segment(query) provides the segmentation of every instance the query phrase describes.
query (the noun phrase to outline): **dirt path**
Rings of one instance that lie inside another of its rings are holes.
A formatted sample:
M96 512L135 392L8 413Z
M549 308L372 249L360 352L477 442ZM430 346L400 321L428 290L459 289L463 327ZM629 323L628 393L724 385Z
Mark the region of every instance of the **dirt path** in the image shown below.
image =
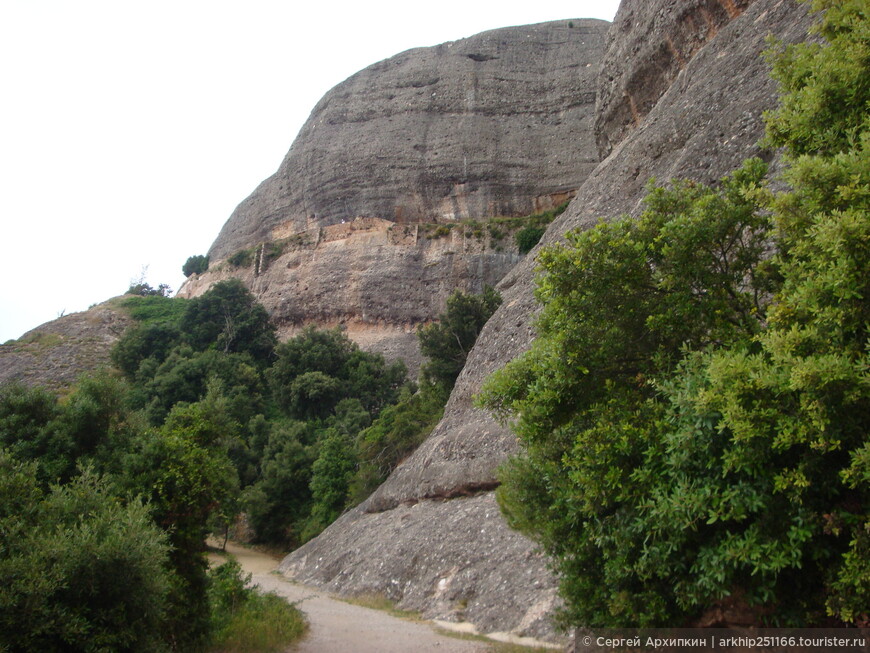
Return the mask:
M304 612L309 624L309 633L292 651L300 653L335 653L349 651L356 653L399 653L436 651L442 653L483 653L492 649L484 643L457 639L440 634L427 622L416 622L395 617L384 612L339 601L319 590L289 582L281 576L270 572L276 568L279 559L229 543L226 550L235 556L244 570L252 575L253 581L265 591L273 592L286 598Z

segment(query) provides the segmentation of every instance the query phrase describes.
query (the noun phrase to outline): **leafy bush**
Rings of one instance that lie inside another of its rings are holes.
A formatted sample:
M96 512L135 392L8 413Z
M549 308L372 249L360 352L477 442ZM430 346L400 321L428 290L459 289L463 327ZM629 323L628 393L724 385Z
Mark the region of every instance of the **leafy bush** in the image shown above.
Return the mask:
M529 225L517 232L515 237L518 250L520 254L527 254L538 243L545 232L546 228L542 226L535 226Z
M438 321L422 328L418 332L422 354L429 359L422 369L422 376L424 380L440 386L449 392L462 369L469 353L485 323L501 303L501 297L491 286L486 286L482 295L467 294L457 290L448 298L446 311L440 315Z
M224 352L245 352L264 364L270 360L277 341L274 328L266 311L239 279L233 279L217 283L201 296L189 300L179 321L179 328L184 334L184 340L199 351L211 347Z
M154 288L147 283L140 281L141 282L133 283L124 294L138 296L150 296L169 297L172 293L172 289L166 284L161 284L156 288Z
M227 259L229 263L235 267L247 267L251 265L254 259L255 253L254 249L245 249L236 252Z
M425 383L418 392L404 391L397 404L384 409L370 427L359 430L356 439L356 449L357 469L348 486L348 503L352 505L358 504L371 494L387 477L401 461L413 452L425 439L441 419L448 394L438 387Z
M275 361L267 374L273 395L279 407L289 416L296 419L325 418L332 413L341 400L352 397L357 398L373 417L384 407L395 402L400 388L406 381L406 368L402 362L387 364L382 355L364 352L339 330L321 330L309 327L296 337L278 346Z
M292 643L300 638L306 629L306 624L299 610L283 599L273 594L260 595L250 587L250 574L243 574L240 566L235 560L231 559L209 571L208 593L212 618L212 635L209 649L226 653L269 653L283 651Z
M147 651L163 649L162 633L169 582L166 566L168 550L165 534L152 522L147 509L137 500L124 504L112 496L106 483L87 471L67 486L44 491L36 484L37 463L20 463L0 449L0 575L5 580L0 586L0 649L19 651Z
M865 625L869 620L870 468L866 431L870 418L870 388L867 384L870 280L870 189L868 185L868 25L861 2L815 2L827 11L821 30L831 45L802 45L775 54L775 71L786 93L781 109L769 117L769 139L789 152L791 190L775 194L761 187L762 164L750 161L715 191L687 181L651 191L644 215L569 236L568 244L544 249L537 297L544 304L533 349L488 380L480 401L505 419L512 418L525 449L502 470L498 499L511 524L534 536L558 562L568 622L592 626L682 625L729 600L752 610L758 623L804 625L839 622Z
M183 273L185 277L189 277L194 274L201 274L208 270L209 262L209 257L206 255L193 255L187 259L182 268Z

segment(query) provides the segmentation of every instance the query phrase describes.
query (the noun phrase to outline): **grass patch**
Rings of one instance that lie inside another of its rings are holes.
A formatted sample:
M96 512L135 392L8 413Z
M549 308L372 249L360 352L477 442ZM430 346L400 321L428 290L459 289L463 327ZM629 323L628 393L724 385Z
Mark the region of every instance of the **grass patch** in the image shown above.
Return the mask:
M30 334L24 338L17 340L10 341L6 344L33 345L41 349L46 349L54 347L62 343L64 338L59 334L41 331Z
M261 594L249 587L251 575L243 573L239 564L232 556L227 556L227 561L209 570L208 594L212 637L207 653L275 653L286 650L291 644L299 640L305 632L307 625L301 612L294 606L275 594Z
M130 296L123 299L121 305L133 319L145 323L167 323L176 322L184 311L188 300L181 298L172 298L159 295L151 295L149 296Z
M240 606L235 609L220 629L215 632L208 653L269 653L283 651L291 644L301 638L307 626L299 610L280 597L273 594L260 595L253 592Z
M439 634L460 640L481 642L487 645L487 650L492 653L551 653L563 650L562 646L554 645L550 647L542 646L528 646L515 643L503 642L491 639L485 635L469 632L436 626L435 629Z
M248 249L244 249L236 252L226 260L234 267L249 267L253 262L255 254L255 248L250 248Z

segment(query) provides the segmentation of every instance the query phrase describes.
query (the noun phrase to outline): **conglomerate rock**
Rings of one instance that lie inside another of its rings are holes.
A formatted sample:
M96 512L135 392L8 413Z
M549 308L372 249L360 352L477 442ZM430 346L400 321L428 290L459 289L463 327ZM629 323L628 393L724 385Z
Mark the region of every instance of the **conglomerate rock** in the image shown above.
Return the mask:
M466 221L528 215L566 203L598 161L593 128L596 80L609 22L597 20L568 20L494 30L438 46L410 50L366 68L331 90L316 106L275 175L264 181L233 213L210 249L211 269L185 283L178 295L192 298L219 280L240 276L271 315L283 339L296 334L304 325L338 326L366 350L405 360L414 378L421 362L415 329L437 318L452 291L480 292L485 284L494 285L520 260L512 234L499 227L470 238L471 228L449 230Z
M714 34L672 73L670 84L663 88L660 74L649 81L658 85L658 100L633 124L613 129L608 139L609 156L598 165L580 189L565 214L550 226L543 243L554 242L572 228L587 228L600 220L640 212L648 180L687 177L711 184L735 168L747 156L763 154L756 145L763 132L761 113L775 105L778 91L761 56L769 33L786 42L804 39L809 22L804 7L791 0L757 0L717 26ZM527 349L533 338L537 306L533 296L535 269L533 255L520 262L498 285L505 301L485 327L458 380L442 420L430 436L350 518L340 521L284 561L283 569L341 592L357 591L352 578L365 577L371 568L406 569L405 544L417 541L432 524L410 524L406 529L391 531L381 544L363 552L341 547L340 543L362 540L401 521L408 505L419 506L438 501L439 509L449 515L449 505L464 505L465 518L488 526L474 539L457 530L456 541L439 542L438 547L485 547L489 541L511 541L515 556L494 567L470 561L459 566L466 574L487 574L485 588L499 587L499 581L523 572L522 551L534 552L534 545L480 508L469 507L456 497L493 487L497 482L494 468L519 446L511 434L470 402L489 374ZM624 0L614 23L623 29L610 40L606 59L615 70L602 69L602 87L613 79L630 78L645 62L617 57L640 32L650 49L668 38L669 20L661 20L662 29L626 20L626 16L654 16L674 10L669 0ZM537 605L551 593L555 579L511 591L518 594L478 589L475 596L482 628L526 634L525 624L514 612L499 609L502 604ZM429 596L422 609L438 613L435 587L427 574L405 576L400 587L370 582L368 591L388 591L400 604L420 605L420 591ZM355 569L351 580L338 573L339 567ZM556 635L537 624L537 636ZM321 571L315 575L309 568L315 559ZM333 567L333 560L340 557L341 565Z
M272 239L275 233L295 233L360 217L375 217L404 224L508 215L524 215L562 203L582 182L598 161L593 134L596 77L609 22L596 20L569 20L488 31L462 40L407 51L365 68L328 92L313 110L276 174L264 181L233 213L209 251L212 260L222 260L237 251Z

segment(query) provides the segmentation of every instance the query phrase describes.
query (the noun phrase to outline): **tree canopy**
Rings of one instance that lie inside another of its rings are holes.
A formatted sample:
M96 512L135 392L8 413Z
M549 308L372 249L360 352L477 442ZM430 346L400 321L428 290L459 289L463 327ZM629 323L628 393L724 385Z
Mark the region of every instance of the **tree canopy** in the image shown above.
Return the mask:
M768 115L768 142L786 149L788 190L774 193L765 186L761 162L750 161L714 189L684 180L651 189L644 214L569 235L566 243L542 251L538 295L543 307L533 348L488 380L479 401L513 424L525 448L502 469L498 499L511 524L536 538L552 556L561 574L566 621L587 626L684 625L727 600L745 606L760 624L867 624L870 601L870 462L866 426L870 421L868 338L870 282L870 160L867 156L870 56L865 2L815 2L816 9L827 9L819 30L828 42L777 48L769 55L784 93L781 107Z

